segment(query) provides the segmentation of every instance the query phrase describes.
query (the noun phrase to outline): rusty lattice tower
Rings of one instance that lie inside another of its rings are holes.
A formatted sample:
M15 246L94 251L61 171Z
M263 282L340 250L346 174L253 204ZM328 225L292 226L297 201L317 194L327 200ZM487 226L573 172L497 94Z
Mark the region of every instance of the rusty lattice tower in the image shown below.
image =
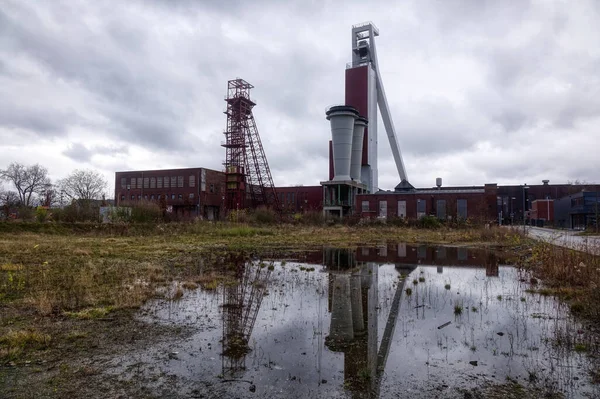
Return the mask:
M250 90L254 87L244 80L238 79L228 81L228 92L225 100L227 104L227 124L225 132L226 141L222 144L226 149L225 169L226 173L226 205L228 210L251 208L262 206L272 207L279 210L279 201L274 189L273 181L253 115L252 110L256 104L250 98Z

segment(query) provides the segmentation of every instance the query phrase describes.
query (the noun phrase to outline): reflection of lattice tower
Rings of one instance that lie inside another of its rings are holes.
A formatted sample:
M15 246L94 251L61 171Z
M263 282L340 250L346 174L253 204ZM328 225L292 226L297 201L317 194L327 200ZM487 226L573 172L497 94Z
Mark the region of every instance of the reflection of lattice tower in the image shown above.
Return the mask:
M228 80L227 109L227 125L225 133L226 141L222 145L226 150L225 170L227 186L226 197L227 210L251 208L262 206L272 207L279 210L279 202L275 191L272 177L252 112L252 108L256 105L250 98L250 90L254 87L243 79Z
M262 300L266 290L269 277L271 272L266 268L255 267L247 265L242 268L237 285L225 286L223 293L223 374L229 374L234 376L245 369L245 357L249 350L248 344Z

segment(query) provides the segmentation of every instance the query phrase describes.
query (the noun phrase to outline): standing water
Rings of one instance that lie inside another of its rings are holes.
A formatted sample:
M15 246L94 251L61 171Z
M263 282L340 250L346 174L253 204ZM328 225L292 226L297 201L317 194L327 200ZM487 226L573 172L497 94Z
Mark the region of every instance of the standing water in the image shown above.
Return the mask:
M527 292L529 284L524 275L489 252L464 248L395 245L349 250L326 248L299 261L246 261L240 264L237 284L226 284L212 291L190 290L178 301L156 300L143 307L140 317L146 322L175 325L192 331L185 339L172 339L149 347L143 352L128 353L111 361L113 371L125 380L136 379L160 396L181 397L341 398L352 397L464 397L475 391L508 386L544 395L560 392L567 397L592 397L599 394L588 378L589 362L585 354L573 350L578 338L578 325L570 316L567 309L554 299Z

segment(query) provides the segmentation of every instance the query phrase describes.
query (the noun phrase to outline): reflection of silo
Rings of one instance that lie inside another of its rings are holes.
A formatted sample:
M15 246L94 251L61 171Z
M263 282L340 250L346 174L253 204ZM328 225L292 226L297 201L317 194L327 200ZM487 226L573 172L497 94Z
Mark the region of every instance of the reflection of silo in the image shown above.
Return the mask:
M332 350L338 350L351 342L354 337L354 333L352 311L351 299L350 278L350 274L335 274L334 277L332 299L332 312L330 328L330 333L326 340L326 345Z
M363 311L362 297L361 280L361 276L357 274L353 274L350 279L351 297L351 303L354 333L358 335L365 333Z
M350 176L354 181L361 182L361 168L362 160L363 144L364 130L368 123L367 119L363 117L359 116L354 123L352 146L351 160L350 167Z
M333 106L326 112L327 118L330 122L332 136L334 165L334 181L346 181L351 180L350 175L350 162L351 158L353 134L355 121L358 116L358 111L354 108L350 106Z

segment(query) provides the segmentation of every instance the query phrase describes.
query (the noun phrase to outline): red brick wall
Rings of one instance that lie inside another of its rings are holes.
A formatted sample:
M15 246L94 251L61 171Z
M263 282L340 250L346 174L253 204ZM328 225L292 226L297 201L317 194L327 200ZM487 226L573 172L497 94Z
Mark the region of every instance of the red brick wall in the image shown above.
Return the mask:
M457 199L467 199L467 218L473 218L494 220L495 216L495 206L491 207L489 200L490 194L480 193L444 193L441 189L439 193L408 194L404 193L377 194L361 195L357 195L357 209L362 217L378 217L379 209L379 201L387 201L387 214L388 218L397 217L398 213L398 201L402 200L406 201L406 217L414 220L417 216L417 200L425 201L425 213L428 215L436 215L437 200L446 200L446 215L455 219L457 215ZM362 212L362 201L369 201L369 212ZM494 206L496 198L494 194L493 199Z
M276 193L279 197L282 208L285 212L291 212L318 211L322 211L323 189L321 186L295 186L291 187L276 187L275 189ZM292 199L292 193L294 194Z

